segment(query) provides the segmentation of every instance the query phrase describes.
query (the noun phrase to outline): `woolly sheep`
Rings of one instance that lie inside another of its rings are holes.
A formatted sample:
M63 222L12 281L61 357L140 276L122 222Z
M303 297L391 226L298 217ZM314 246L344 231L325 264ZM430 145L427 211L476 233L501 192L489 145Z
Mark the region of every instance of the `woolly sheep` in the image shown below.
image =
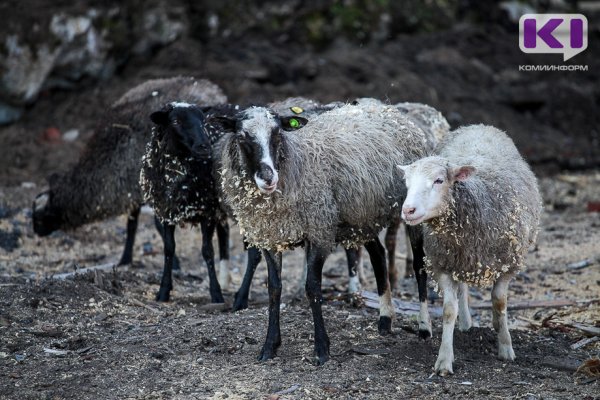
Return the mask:
M141 165L140 161L150 137L151 123L148 118L149 113L169 101L178 100L208 105L224 103L227 99L218 86L206 80L197 80L191 77L178 77L174 78L149 80L128 91L107 110L79 160L74 167L64 173L51 175L49 179L49 189L39 194L34 201L33 221L34 231L42 237L58 229L73 229L82 225L129 212L126 243L119 265L128 264L132 262L132 252L140 207L143 202L138 180ZM158 231L162 234L161 226L157 224Z
M536 238L541 209L541 200L535 176L510 139L504 132L490 126L476 125L461 128L449 134L439 145L439 155L425 158L399 168L404 172L408 192L402 208L402 217L410 226L423 223L426 266L443 292L443 337L434 371L441 375L453 374L453 331L458 312L460 330L470 329L471 322L467 301L467 285L486 286L492 285L493 325L498 334L498 358L513 361L515 357L507 324L507 288L510 280L523 265L526 252Z
M312 309L315 328L315 355L317 364L325 363L329 356L329 343L321 311L321 273L324 261L336 243L350 248L365 245L370 255L376 277L381 302L379 328L381 334L390 332L393 313L385 263L385 251L377 236L396 214L406 192L405 185L396 177L394 165L410 162L424 156L425 134L394 107L347 105L326 112L309 121L297 117L293 125L288 117L280 117L267 108L253 107L242 112L237 119L237 132L226 138L223 149L221 178L225 201L232 209L242 231L249 243L263 249L269 272L269 324L266 341L258 359L265 360L273 357L280 343L279 312L281 292L281 251L306 243L308 274L306 292ZM302 129L292 129L306 123Z
M323 104L317 101L303 97L293 97L273 102L266 106L281 117L287 118L294 117L300 117L309 120L327 111L340 106L345 103L338 102ZM362 257L360 250L353 248L345 248L349 276L348 291L351 294L357 294L361 291L359 276L363 276ZM233 310L240 309L244 303L243 309L247 307L247 300L254 270L250 269L246 269L246 273L239 291L236 294ZM306 262L304 266L303 276L306 277ZM238 305L237 302L244 302ZM303 283L307 279L302 279Z
M140 183L146 202L154 208L156 216L165 227L165 255L164 270L159 291L156 297L157 301L169 301L172 285L172 270L175 247L174 234L175 226L187 223L200 224L202 233L202 254L208 269L211 302L224 303L220 282L227 286L229 275L229 229L227 221L227 213L221 205L215 181L215 163L213 149L225 133L220 126L206 123L206 116L198 106L181 102L171 102L158 111L151 114L150 119L156 124L152 129L152 137L148 144L142 160ZM220 260L220 279L217 279L212 242L215 229L219 240ZM237 112L237 106L224 105L215 107L221 115L227 112ZM210 108L204 108L210 118Z

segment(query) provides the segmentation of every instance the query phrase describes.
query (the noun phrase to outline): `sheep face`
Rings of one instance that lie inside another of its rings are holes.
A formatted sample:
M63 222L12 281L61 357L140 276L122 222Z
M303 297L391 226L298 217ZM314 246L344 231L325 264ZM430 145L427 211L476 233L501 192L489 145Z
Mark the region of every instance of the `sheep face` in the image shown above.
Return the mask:
M269 194L275 191L279 182L279 165L283 150L283 143L285 139L285 132L301 128L308 120L297 116L287 117L281 117L267 108L259 107L252 107L239 114L236 120L236 139L239 146L241 166L253 177L258 188L262 193Z
M171 153L178 155L180 154L184 156L189 152L198 157L210 157L211 153L211 146L209 137L205 127L206 122L205 117L201 109L197 106L185 103L172 102L168 104L159 111L152 113L150 117L153 122L161 128L162 136L161 140Z
M467 180L474 173L475 168L471 166L452 166L447 160L440 157L427 157L406 166L398 166L399 170L403 172L408 192L402 208L402 218L410 225L415 225L437 217L443 214L448 207L451 199L449 195L454 184L458 182Z
M60 213L52 205L52 192L48 190L39 194L35 199L33 205L33 212L32 216L34 232L40 236L46 236L61 228L61 224Z

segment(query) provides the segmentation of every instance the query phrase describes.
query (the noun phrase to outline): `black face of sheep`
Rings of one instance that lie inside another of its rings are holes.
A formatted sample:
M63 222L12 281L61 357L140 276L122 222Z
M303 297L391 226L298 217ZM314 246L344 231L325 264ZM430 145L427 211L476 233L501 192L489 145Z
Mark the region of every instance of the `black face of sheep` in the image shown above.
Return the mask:
M240 150L242 167L253 177L260 191L266 194L273 193L277 188L279 177L278 173L280 160L283 155L283 143L285 139L285 131L292 131L302 128L309 120L298 116L282 117L267 108L259 107L251 107L240 113L235 120L230 122L235 123L236 137Z
M60 212L52 206L52 192L50 189L39 194L34 201L33 206L33 216L32 214L34 232L40 236L46 236L61 228L61 223Z
M184 155L190 152L197 157L203 158L211 156L211 145L208 134L205 129L206 120L202 111L199 107L185 103L170 103L161 110L151 114L150 118L156 124L162 127L164 136L167 140L168 151L175 155Z

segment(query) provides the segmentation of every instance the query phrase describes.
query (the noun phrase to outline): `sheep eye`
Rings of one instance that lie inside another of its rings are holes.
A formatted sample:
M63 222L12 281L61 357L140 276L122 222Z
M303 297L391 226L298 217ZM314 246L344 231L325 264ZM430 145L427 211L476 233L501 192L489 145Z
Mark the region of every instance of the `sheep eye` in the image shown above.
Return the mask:
M434 183L435 184L442 184L444 182L443 179L439 178L435 180Z

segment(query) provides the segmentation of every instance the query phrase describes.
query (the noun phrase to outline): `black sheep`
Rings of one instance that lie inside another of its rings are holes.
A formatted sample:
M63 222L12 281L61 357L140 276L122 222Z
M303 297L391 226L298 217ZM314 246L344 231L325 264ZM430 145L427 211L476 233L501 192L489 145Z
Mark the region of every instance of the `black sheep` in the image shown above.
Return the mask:
M214 150L224 133L217 120L209 124L204 113L209 117L214 113L223 114L236 112L237 106L223 106L202 109L189 103L174 102L166 105L160 110L151 114L151 120L156 124L142 162L140 181L145 200L154 208L157 217L165 227L165 255L164 270L160 288L156 297L157 301L168 301L172 287L173 258L175 249L174 232L175 226L187 223L200 224L202 233L202 254L208 268L210 284L211 301L215 303L224 302L215 268L212 239L216 229L218 237L221 263L221 280L228 279L228 264L229 260L227 212L220 203L216 175L218 161L212 156L219 153Z
M226 98L219 87L206 80L199 80L189 77L175 77L177 78L149 80L128 91L103 114L95 133L90 140L78 162L67 172L50 176L48 189L37 196L34 203L33 220L34 231L41 236L45 236L59 229L73 229L85 224L105 219L125 213L129 214L126 243L119 265L128 264L132 262L132 252L140 208L143 203L139 182L140 162L146 145L150 139L151 125L147 115L168 101L177 100L193 102L204 105L212 105L226 102ZM161 236L162 231L157 223Z

